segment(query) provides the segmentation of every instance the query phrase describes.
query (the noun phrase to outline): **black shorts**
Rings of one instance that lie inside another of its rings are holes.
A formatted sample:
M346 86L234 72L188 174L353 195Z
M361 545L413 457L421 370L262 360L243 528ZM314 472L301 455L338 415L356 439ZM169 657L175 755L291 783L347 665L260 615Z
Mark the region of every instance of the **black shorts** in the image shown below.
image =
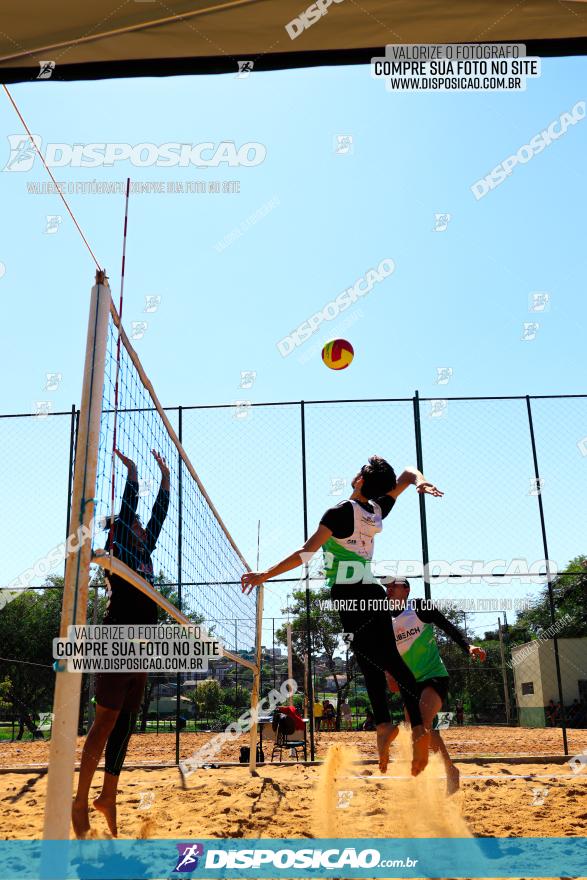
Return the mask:
M148 673L134 673L100 673L96 675L95 695L97 704L105 708L137 713L140 711Z
M448 694L449 686L449 676L438 676L416 682L419 690L420 697L425 689L425 688L430 687L436 691L443 704Z

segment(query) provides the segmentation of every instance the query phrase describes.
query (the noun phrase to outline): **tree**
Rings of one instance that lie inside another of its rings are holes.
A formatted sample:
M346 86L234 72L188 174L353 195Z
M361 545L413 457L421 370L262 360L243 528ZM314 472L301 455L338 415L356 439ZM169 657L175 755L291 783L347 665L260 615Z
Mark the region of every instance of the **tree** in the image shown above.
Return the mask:
M18 739L22 738L25 727L36 736L35 714L50 709L52 702L54 679L52 648L52 640L58 636L60 623L63 577L51 576L46 579L46 589L25 591L7 604L0 613L0 641L3 656L7 658L2 664L6 668L2 688L3 703L8 703L19 722Z
M337 699L336 729L340 729L340 714L342 703L347 697L351 685L358 673L358 668L353 654L342 640L341 625L338 612L321 607L320 602L331 598L329 587L324 587L314 592L314 600L311 605L309 622L312 654L314 658L319 654L323 655L326 668L333 677ZM307 651L307 635L306 594L305 590L293 591L292 603L281 612L291 614L292 640L292 649L297 659L303 658ZM287 625L276 630L276 639L280 644L287 645Z
M197 688L193 691L187 692L185 695L195 707L199 716L205 716L207 722L209 725L210 717L214 718L220 709L222 698L222 690L219 683L216 679L206 679L198 683Z
M568 638L587 636L587 556L580 555L570 560L565 569L565 573L553 578L552 589L556 621L566 617L571 618L559 635ZM523 644L539 636L542 630L548 629L552 624L548 588L546 584L529 609L520 613L514 623L508 627L510 641L515 644Z

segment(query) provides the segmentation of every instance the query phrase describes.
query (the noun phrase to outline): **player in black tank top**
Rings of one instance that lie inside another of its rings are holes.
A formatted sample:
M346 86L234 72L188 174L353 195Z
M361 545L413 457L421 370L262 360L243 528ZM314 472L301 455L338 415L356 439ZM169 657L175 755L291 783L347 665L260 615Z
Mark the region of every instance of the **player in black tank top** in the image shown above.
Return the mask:
M428 760L429 731L422 727L414 678L399 656L395 642L391 618L387 610L375 611L351 611L341 614L342 630L353 634L352 646L363 673L376 718L377 744L381 771L385 772L388 763L389 747L397 732L397 727L391 724L387 703L387 683L385 672L395 669L394 677L401 686L404 699L409 707L413 730L414 757L411 770L415 775L423 770ZM353 479L351 500L368 507L371 498L388 505L387 514L400 494L412 484L418 492L440 497L442 493L415 468L406 468L397 480L392 467L383 459L373 455ZM253 588L306 562L335 535L334 528L341 538L340 530L349 529L346 537L352 533L352 504L345 503L327 511L317 529L301 548L265 571L245 573L242 578L243 592L250 593ZM364 588L378 598L385 598L385 592L381 586L360 584L355 595L367 599L365 592L359 594L358 589Z

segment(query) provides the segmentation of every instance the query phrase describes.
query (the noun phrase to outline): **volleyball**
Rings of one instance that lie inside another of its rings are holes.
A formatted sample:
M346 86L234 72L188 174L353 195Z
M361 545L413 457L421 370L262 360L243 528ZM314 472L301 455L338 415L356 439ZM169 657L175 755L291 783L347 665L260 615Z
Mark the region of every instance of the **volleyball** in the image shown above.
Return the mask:
M322 359L324 363L329 369L336 370L341 370L347 368L354 358L354 350L352 344L348 341L344 339L335 339L325 343L322 350Z

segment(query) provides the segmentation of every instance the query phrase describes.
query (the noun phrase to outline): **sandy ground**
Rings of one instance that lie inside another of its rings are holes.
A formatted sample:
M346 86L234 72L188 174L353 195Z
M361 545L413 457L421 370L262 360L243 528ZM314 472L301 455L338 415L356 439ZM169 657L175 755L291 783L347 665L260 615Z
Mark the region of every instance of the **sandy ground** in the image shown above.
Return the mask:
M319 749L326 759L321 766L264 766L254 778L245 767L198 770L189 777L187 790L182 789L176 768L128 770L122 773L119 797L119 836L124 838L294 837L582 836L587 834L587 768L574 774L568 764L457 763L463 777L461 792L447 799L444 775L439 759L434 755L426 772L414 780L408 774L409 736L406 731L394 746L388 774L382 778L376 766L352 763L361 753L373 753L372 734L322 735ZM47 775L31 773L0 773L0 839L35 839L41 836ZM104 818L92 809L91 820L96 837L107 837ZM460 746L466 741L473 747L474 728L454 732ZM42 760L44 744L31 743L28 758ZM98 770L92 796L97 796L102 774ZM133 748L137 750L144 738L136 737ZM521 742L528 753L528 736ZM525 731L545 735L551 731ZM361 749L350 744L356 738ZM582 734L587 748L587 733ZM6 763L6 748L1 759ZM141 757L145 759L144 742Z
M468 756L563 755L562 730L550 728L544 729L466 726L449 728L442 733L450 753L457 756ZM150 763L173 763L175 759L175 733L135 735L130 741L127 760L131 764ZM0 767L11 767L47 764L50 744L46 741L7 742L3 740L0 747ZM320 732L317 736L316 758L323 758L329 746L342 743L357 749L362 758L376 758L375 737L372 733L343 731L336 733ZM197 733L181 734L180 743L180 757L185 758L192 754L215 734ZM568 730L569 754L574 755L587 749L587 730ZM241 741L230 742L217 754L221 761L237 761L241 745L248 745L248 739L244 736ZM81 755L84 739L78 738L77 760Z

